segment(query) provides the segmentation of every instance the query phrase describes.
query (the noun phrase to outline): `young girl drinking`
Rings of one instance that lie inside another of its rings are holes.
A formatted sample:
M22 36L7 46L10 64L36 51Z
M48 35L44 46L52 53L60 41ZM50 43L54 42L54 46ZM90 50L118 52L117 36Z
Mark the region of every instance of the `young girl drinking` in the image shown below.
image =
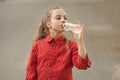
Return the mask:
M85 47L83 37L83 31L84 25L81 25L79 21L76 22L77 27L79 27L80 31L79 33L75 33L74 31L70 30L68 31L72 33L76 41L77 42L74 42L65 38L65 37L63 34L65 25L64 25L67 20L67 16L65 11L60 7L49 8L48 10L43 17L42 20L41 24L39 28L37 36L33 44L28 62L26 70L26 80L73 80L72 77L72 70L73 66L74 66L79 69L83 69L85 70L91 66L91 62L88 57Z

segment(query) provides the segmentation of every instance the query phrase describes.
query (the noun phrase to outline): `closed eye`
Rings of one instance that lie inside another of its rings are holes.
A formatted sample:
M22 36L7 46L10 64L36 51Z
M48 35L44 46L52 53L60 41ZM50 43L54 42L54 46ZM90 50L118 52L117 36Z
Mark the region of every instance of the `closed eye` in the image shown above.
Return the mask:
M67 20L67 17L64 17L65 20Z
M60 20L62 17L61 15L57 15L56 18L58 20ZM64 19L67 20L66 14L65 16L63 16Z

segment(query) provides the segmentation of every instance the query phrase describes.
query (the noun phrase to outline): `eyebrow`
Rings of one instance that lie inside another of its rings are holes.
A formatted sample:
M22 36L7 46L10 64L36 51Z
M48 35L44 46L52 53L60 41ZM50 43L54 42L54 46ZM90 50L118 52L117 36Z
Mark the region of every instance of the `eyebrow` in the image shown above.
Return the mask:
M68 16L66 15L62 15L66 17ZM62 16L60 15L55 15L58 16Z

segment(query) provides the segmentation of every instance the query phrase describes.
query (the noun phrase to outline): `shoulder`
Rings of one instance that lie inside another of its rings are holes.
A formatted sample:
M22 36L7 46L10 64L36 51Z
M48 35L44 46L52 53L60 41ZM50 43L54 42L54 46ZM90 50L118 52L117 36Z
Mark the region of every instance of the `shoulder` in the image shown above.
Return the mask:
M35 47L36 45L36 47L40 46L40 45L45 43L45 39L41 39L39 40L35 42L34 42L32 46Z

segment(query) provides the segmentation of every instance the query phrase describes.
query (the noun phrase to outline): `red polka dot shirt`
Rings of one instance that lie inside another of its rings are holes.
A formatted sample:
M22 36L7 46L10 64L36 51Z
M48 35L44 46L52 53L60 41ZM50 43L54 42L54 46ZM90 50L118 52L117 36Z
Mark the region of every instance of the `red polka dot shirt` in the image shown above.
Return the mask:
M63 36L58 37L60 38L54 39L49 35L45 38L40 40L39 40L33 44L30 55L28 62L28 64L26 70L26 80L73 80L72 77L72 70L73 66L74 66L79 69L83 69L85 70L91 66L91 62L88 57L88 54L84 60L78 53L78 48L76 43L70 40L69 40L68 44L69 42L69 48L67 48L65 42L65 37Z

